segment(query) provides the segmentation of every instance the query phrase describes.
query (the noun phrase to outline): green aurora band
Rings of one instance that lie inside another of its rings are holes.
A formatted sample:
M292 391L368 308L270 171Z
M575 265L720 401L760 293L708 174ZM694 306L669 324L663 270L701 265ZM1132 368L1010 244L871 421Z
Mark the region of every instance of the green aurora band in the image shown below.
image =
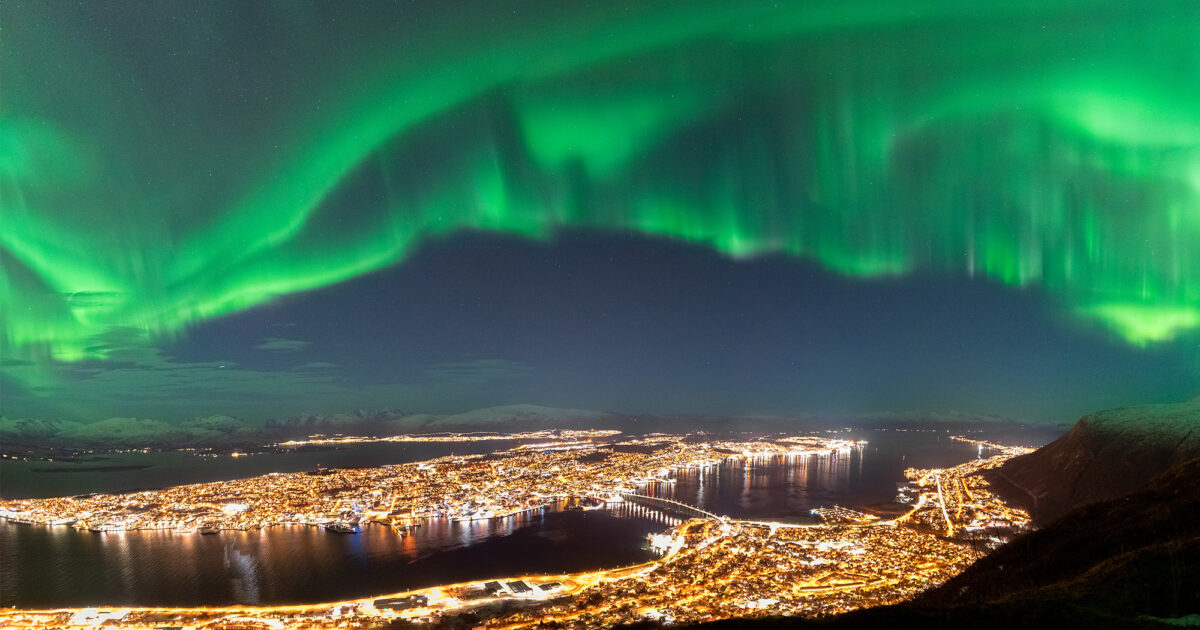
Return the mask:
M0 356L39 363L105 358L116 343L150 344L179 335L194 325L290 294L336 283L401 261L424 241L476 229L548 239L564 228L630 232L703 244L734 258L778 253L810 259L844 275L870 277L930 272L981 277L1016 287L1039 286L1076 321L1099 323L1139 347L1177 341L1200 330L1200 2L1151 2L796 2L782 7L724 1L608 6L605 11L537 4L533 15L491 29L498 16L461 17L462 25L396 25L371 37L316 37L325 8L289 3L240 6L269 14L279 33L255 49L254 34L213 16L193 20L184 42L152 15L127 27L142 38L121 47L74 32L53 5L9 3L1 10L0 169ZM156 56L134 48L168 41L177 47ZM214 13L240 5L204 4Z

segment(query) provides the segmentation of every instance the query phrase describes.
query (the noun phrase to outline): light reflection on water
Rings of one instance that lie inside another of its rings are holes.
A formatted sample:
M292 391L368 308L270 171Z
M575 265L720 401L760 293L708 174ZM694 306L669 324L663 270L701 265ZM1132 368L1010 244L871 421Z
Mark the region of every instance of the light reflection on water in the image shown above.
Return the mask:
M687 503L717 514L750 519L770 518L789 521L807 521L811 509L831 502L858 503L863 499L874 499L877 493L860 496L858 485L863 479L865 454L863 446L823 454L762 456L746 460L727 459L717 463L677 470L671 476L674 482L654 482L643 487L643 493ZM878 495L877 503L889 500L890 496ZM894 485L890 490L894 496Z
M949 440L945 435L924 434L870 435L868 443L822 455L789 455L765 456L745 461L728 459L712 465L682 469L673 473L674 483L652 483L643 488L643 493L688 503L719 515L756 520L768 519L789 522L812 522L812 508L836 504L851 507L862 507L890 502L895 498L897 482L903 482L903 470L908 467L929 468L951 466L982 455L976 446Z
M679 522L677 518L640 506L615 505L610 509L582 512L547 509L500 519L460 522L443 519L430 519L406 536L381 525L366 525L355 535L334 534L315 527L294 525L247 531L225 531L216 535L176 534L166 531L92 533L66 528L0 523L0 605L23 607L110 605L199 605L318 602L392 592L440 584L523 573L562 573L635 564L654 557L645 544L645 536Z

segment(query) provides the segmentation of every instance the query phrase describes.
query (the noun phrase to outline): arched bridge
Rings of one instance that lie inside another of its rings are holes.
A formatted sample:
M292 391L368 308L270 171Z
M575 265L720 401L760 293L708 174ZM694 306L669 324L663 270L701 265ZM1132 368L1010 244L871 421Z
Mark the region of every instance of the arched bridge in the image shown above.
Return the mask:
M721 519L718 515L704 510L692 505L669 499L634 493L621 493L620 496L626 501L637 504L666 509L676 513L680 513L694 517L714 519Z

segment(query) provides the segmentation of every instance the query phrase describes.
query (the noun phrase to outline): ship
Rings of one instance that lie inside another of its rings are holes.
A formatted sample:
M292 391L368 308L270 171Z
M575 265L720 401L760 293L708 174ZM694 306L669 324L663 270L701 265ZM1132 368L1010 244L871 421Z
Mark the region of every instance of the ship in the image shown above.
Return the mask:
M325 530L333 533L346 534L355 534L359 531L357 527L345 521L334 521L336 522L327 523L323 526Z
M204 535L213 535L217 534L221 531L220 528L213 526L202 526L197 529L199 534Z

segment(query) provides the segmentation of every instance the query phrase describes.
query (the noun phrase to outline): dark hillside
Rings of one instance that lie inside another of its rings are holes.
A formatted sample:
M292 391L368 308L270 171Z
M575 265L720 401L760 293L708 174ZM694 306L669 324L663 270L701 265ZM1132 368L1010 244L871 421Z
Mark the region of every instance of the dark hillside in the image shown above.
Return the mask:
M1200 401L1179 404L1147 406L1108 410L1085 416L1064 436L1032 453L1015 458L993 473L992 479L1009 498L1028 507L1038 523L1047 523L1070 510L1093 502L1125 495L1171 467L1200 456Z

